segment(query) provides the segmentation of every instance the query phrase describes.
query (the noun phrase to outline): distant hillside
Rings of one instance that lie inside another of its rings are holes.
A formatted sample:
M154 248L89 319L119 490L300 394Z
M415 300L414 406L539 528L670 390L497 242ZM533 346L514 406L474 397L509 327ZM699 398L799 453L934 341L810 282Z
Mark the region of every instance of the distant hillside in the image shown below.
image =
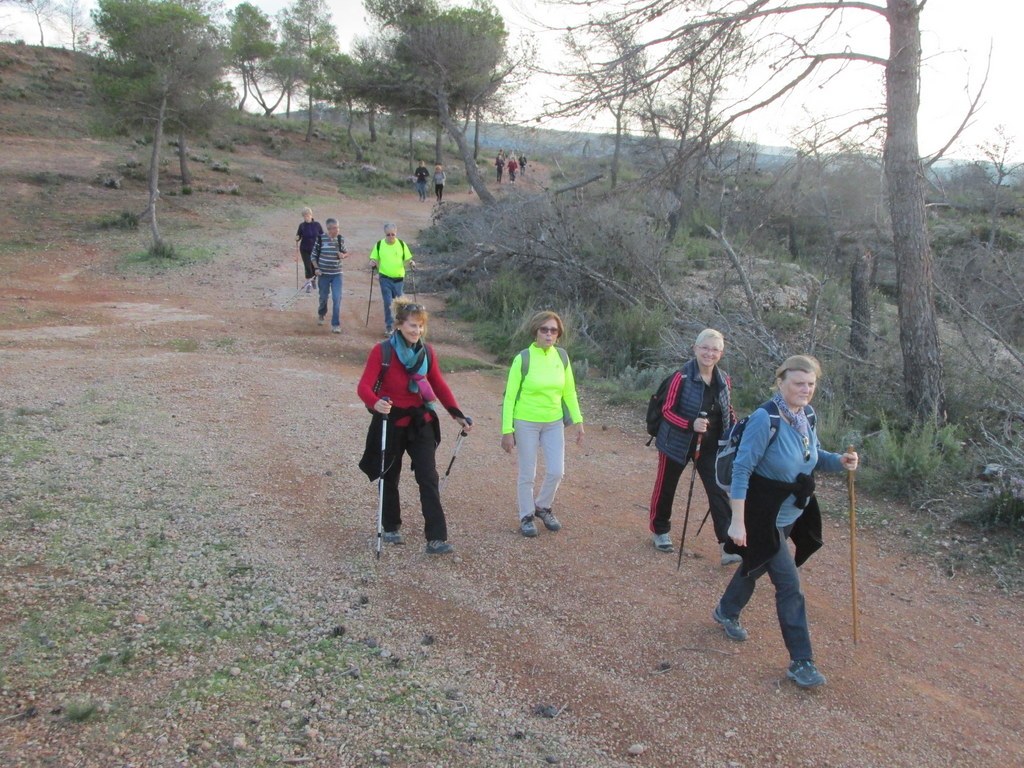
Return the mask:
M90 106L92 91L92 56L58 48L48 48L18 44L0 44L0 134L12 134L76 138L88 136L90 123L93 119Z

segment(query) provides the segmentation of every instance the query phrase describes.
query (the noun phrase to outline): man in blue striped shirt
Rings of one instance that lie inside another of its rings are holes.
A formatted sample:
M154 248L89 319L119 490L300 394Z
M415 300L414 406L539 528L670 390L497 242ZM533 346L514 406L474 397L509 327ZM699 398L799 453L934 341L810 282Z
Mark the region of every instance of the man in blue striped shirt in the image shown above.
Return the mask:
M348 257L344 239L339 233L339 225L337 219L329 218L325 220L326 233L320 235L315 243L311 258L318 281L319 292L318 325L323 325L327 309L328 294L332 299L332 311L331 324L333 333L340 333L340 315L342 280L342 271L341 260Z

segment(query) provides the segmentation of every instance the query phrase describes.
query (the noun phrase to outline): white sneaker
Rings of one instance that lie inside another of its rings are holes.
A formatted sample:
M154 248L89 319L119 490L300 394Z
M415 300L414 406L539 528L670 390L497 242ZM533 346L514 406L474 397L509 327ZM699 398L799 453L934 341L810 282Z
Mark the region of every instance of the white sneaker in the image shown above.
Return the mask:
M742 557L737 554L727 553L724 549L724 543L720 544L721 557L720 564L723 566L734 564L742 562Z
M654 534L652 539L653 545L658 551L666 553L673 553L674 550L669 533L663 533L661 534Z

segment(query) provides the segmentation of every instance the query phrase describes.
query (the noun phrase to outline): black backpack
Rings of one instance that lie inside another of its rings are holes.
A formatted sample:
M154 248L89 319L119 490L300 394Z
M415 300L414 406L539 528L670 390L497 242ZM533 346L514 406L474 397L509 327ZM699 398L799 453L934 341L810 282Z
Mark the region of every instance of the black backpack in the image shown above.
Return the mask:
M663 418L663 409L668 390L674 377L679 373L685 381L685 373L680 369L667 376L659 385L657 389L650 397L647 408L646 417L646 428L650 438L645 445L649 446L657 435Z
M719 442L715 465L715 475L717 485L728 493L731 488L734 461L750 416L749 414L734 424ZM777 436L781 418L778 407L774 401L768 401L758 406L758 410L764 410L768 412L770 420L770 437L767 445L770 446ZM811 429L815 428L816 414L809 405L804 408Z

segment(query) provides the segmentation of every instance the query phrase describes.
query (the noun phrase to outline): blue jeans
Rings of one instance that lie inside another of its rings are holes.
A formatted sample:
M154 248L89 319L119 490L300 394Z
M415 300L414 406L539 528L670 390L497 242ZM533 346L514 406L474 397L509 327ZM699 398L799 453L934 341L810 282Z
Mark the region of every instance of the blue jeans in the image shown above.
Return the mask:
M766 572L776 588L776 610L784 641L792 660L813 659L806 613L805 599L800 586L799 575L788 542L788 536L793 526L778 529L781 543L776 553L766 565L746 576L741 575L742 566L736 570L720 601L720 611L726 618L737 619L753 594L756 580Z
M381 293L384 305L384 312L386 329L390 331L393 327L393 316L391 306L393 300L403 295L403 290L404 278L397 279L385 276L381 274L379 278Z
M326 314L327 310L328 294L331 293L332 303L331 327L340 327L340 315L342 280L342 274L336 275L322 275L318 277L319 297L318 317L323 318Z
M427 191L427 181L416 181L415 185L419 198L419 200L423 201L426 199Z

